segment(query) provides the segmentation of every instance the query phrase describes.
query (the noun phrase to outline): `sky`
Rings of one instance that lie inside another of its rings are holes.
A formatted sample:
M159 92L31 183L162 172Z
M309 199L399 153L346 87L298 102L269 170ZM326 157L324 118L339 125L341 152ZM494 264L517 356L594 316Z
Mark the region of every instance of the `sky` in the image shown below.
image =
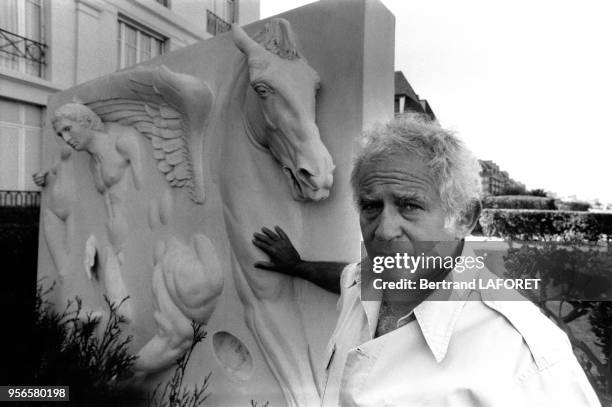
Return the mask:
M605 125L612 106L612 23L612 2L605 0L569 1L565 0L381 0L396 17L395 69L402 71L420 98L428 100L441 124L456 131L479 158L494 161L515 180L525 183L528 189L542 188L562 196L576 195L580 199L591 200L597 198L606 204L612 202L612 130ZM261 0L261 19L312 2L307 0Z

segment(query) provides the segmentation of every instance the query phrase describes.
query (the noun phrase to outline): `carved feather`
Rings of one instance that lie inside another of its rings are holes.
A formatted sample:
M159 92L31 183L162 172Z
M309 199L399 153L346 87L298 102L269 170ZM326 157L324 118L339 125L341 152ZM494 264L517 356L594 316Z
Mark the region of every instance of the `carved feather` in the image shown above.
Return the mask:
M199 203L203 203L204 197L201 151L205 128L213 100L213 94L207 85L196 78L187 75L174 73L164 66L159 67L137 68L131 71L115 73L92 85L89 94L105 96L85 104L97 114L103 122L115 122L127 126L132 126L141 134L150 141L153 148L153 156L158 162L157 168L171 186L188 190L193 201Z

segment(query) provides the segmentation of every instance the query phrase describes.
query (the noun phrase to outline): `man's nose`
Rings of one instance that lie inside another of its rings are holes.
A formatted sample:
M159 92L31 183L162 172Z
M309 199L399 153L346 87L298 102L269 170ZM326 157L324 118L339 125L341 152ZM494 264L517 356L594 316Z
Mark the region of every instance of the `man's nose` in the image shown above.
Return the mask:
M398 212L389 206L385 206L379 217L379 222L375 230L374 235L375 239L379 241L392 241L401 238L402 234L400 215Z

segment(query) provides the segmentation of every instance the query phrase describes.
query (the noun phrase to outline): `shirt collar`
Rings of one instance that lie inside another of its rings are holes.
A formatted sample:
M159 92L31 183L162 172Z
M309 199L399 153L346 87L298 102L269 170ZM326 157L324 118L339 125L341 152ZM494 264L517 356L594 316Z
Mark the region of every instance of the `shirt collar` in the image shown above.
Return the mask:
M409 314L398 320L398 326L403 321L414 315L426 342L435 359L438 363L442 362L446 355L454 328L459 318L471 291L467 289L454 289L451 294L450 298L445 298L449 293L439 290L435 291ZM369 325L371 337L374 337L380 306L380 301L361 301ZM462 272L451 271L444 280L453 282L472 281L477 277L481 270L475 269L467 269ZM345 288L361 283L360 267L358 265L354 277L346 281ZM464 242L461 257L476 256L470 244ZM359 289L359 296L362 290Z
M453 331L456 324L465 306L467 300L472 290L468 289L454 289L448 299L444 299L444 292L440 290L435 291L423 302L416 307L413 312L420 327L426 342L437 362L440 363L446 356ZM482 270L476 268L472 268L459 272L452 270L444 280L456 282L469 282L475 280ZM471 245L464 242L461 257L477 257Z

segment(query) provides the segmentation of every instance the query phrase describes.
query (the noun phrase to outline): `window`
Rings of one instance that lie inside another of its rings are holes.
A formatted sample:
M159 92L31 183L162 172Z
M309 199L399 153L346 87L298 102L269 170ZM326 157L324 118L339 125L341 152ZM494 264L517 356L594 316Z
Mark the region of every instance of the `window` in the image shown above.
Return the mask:
M230 30L231 28L231 23L234 23L238 21L238 10L236 0L213 0L213 10L207 10L207 32L213 35L217 35Z
M31 178L31 174L40 170L40 158L43 108L38 106L0 98L0 190L38 190Z
M235 0L224 0L224 12L225 20L230 23L235 23L236 21L236 9Z
M141 28L136 25L120 20L118 26L118 68L120 69L148 60L165 53L165 39L164 37L149 30Z
M0 5L0 67L5 68L40 77L44 76L46 46L44 42L44 36L42 0L1 0Z

